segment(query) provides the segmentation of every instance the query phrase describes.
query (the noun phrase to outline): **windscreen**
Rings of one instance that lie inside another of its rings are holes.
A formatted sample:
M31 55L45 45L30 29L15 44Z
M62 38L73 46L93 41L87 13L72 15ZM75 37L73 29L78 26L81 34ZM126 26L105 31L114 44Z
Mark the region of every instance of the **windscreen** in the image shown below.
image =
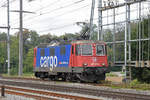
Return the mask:
M81 45L77 45L76 48L76 55L80 55L87 56L92 55L92 45L90 44L83 44Z
M96 45L96 55L101 56L105 55L104 49L104 45Z

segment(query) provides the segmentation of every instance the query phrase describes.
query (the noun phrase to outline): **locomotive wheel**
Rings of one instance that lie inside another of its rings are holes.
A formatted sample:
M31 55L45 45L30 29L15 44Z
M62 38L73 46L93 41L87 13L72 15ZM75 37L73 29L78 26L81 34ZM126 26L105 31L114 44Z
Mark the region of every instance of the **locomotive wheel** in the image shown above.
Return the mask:
M44 77L40 77L41 81L42 80L46 79Z
M54 81L56 79L53 77L49 77L50 82L51 81Z
M97 84L102 82L99 80L96 81L94 81L94 83L98 83Z
M73 76L71 74L67 74L65 79L67 82L72 81L71 78L72 80L71 76Z
M76 75L78 78L78 82L82 82L80 83L84 82L88 82L90 81L86 78L88 77L86 77L82 74L76 74Z
M70 81L70 77L67 76L66 79L67 83L68 82Z
M77 74L78 79L79 77L80 82L89 82L100 83L100 80L105 80L105 74L98 75L92 74Z

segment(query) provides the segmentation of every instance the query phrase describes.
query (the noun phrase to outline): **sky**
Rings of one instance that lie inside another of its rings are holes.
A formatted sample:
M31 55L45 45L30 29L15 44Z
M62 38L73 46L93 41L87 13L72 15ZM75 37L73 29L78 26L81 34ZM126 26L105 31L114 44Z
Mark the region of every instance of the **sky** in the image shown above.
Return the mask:
M82 29L74 23L79 22L89 21L90 17L91 6L92 0L34 0L31 2L26 1L28 0L23 0L23 10L32 12L34 13L24 13L23 16L23 27L32 30L34 30L41 35L49 33L59 36L64 34L67 33L73 33L78 32ZM19 13L15 12L10 12L10 22L11 30L10 34L13 34L19 30L17 29L13 29L19 27ZM7 26L7 11L6 7L1 6L6 4L6 0L0 0L0 26ZM113 14L113 10L111 10L103 12L103 20L103 24L108 24L113 22L113 17L111 15ZM125 7L121 7L116 9L116 22L123 21L125 20ZM131 6L132 15L131 13L131 19L137 19L138 17L138 13L137 12L138 8L138 4L135 4ZM19 0L10 0L10 11L15 10L19 10ZM148 8L148 2L147 4L146 2L142 4L142 15L146 15L150 8ZM97 0L96 1L94 19L94 24L97 24L98 14ZM124 1L124 0L114 0L114 2L121 3L125 2ZM111 28L111 24L110 26L104 27L105 28ZM7 30L4 30L0 29L0 32L5 31ZM107 16L111 16L112 17L105 17Z

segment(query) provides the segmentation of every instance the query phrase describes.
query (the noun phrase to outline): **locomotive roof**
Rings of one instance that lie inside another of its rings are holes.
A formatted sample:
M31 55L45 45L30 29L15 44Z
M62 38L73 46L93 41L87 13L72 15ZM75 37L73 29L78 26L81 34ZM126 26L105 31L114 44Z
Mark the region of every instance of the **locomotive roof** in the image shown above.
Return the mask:
M104 41L92 40L75 40L70 43L78 43L76 44L85 43L100 43L104 44L105 42Z
M45 48L50 46L54 46L65 45L74 43L78 44L83 43L98 43L105 44L105 42L104 41L92 40L75 40L71 41L67 41L57 42L56 41L51 43L45 43L41 44L38 46L36 47L41 48Z
M44 48L52 46L56 46L63 45L71 44L70 41L60 41L62 42L54 41L56 42L46 43L42 43L36 47L40 48Z

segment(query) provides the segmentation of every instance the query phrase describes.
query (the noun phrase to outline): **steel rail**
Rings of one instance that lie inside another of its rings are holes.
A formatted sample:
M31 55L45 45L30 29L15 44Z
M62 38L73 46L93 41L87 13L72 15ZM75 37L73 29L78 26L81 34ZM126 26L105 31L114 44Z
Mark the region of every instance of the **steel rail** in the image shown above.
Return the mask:
M0 81L1 84L10 85L24 87L28 87L38 89L42 89L46 90L63 92L74 93L86 94L87 95L96 96L101 97L99 96L113 98L117 99L130 100L128 99L133 100L148 100L150 99L150 95L139 94L133 93L117 92L118 91L107 90L93 89L77 87L67 86L53 85L49 84L49 85L33 83L17 82L13 81L1 80Z
M38 94L48 96L58 97L61 98L71 99L75 100L73 99L78 100L96 100L98 99L94 99L86 97L74 96L65 94L61 94L57 93L44 91L40 90L26 89L22 88L18 87L20 88L16 87L8 86L5 86L5 89L19 91L29 93ZM35 96L33 95L32 95L33 97ZM56 100L58 99L53 99ZM45 98L44 96L43 98ZM49 99L51 99L50 97Z
M7 90L5 90L6 95L7 94L14 95L21 96L29 98L31 98L39 100L39 99L42 100L59 100L57 99L46 97L40 96L28 94L18 92Z

